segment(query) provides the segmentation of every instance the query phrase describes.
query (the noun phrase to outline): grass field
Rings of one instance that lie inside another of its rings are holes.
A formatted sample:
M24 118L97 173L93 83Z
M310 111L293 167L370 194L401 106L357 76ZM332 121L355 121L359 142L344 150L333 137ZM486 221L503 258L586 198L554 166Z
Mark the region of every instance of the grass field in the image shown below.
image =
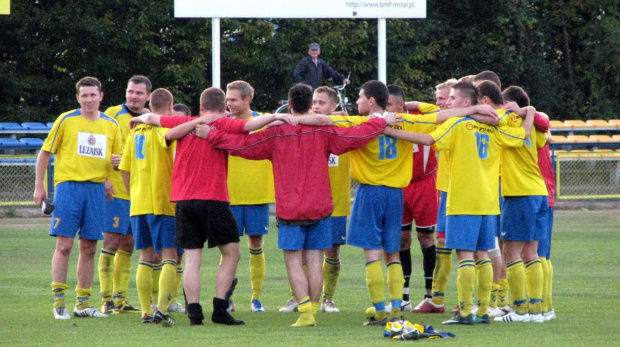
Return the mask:
M275 232L270 233L266 239L267 272L262 300L267 312L262 314L249 312L250 290L246 240L242 239L242 259L238 271L239 283L234 297L237 307L236 318L245 320L246 326L236 327L213 325L207 318L203 327L190 327L187 318L181 314L173 315L177 323L173 328L140 324L140 314L111 315L108 319L75 319L59 321L53 319L50 265L55 240L47 235L48 219L0 219L0 292L2 296L0 331L0 345L12 346L19 345L55 346L102 345L127 346L162 345L189 346L193 345L234 346L259 345L282 346L369 346L406 344L476 346L620 346L620 211L557 211L552 254L555 276L553 292L557 320L542 324L518 323L495 323L488 326L441 326L441 321L450 318L450 313L429 315L405 313L406 320L434 325L436 330L456 333L455 339L415 341L393 341L382 337L382 328L360 326L365 319L364 309L371 304L366 288L363 255L362 250L352 247L344 247L341 255L342 272L335 300L341 312L333 314L318 313L316 328L291 328L298 315L278 313L278 308L287 300L289 291L281 252L277 249ZM210 317L213 292L214 270L219 261L218 250L206 250L202 272L203 285L201 302L205 310L205 316ZM412 278L412 293L415 303L421 299L423 291L421 263L421 253L414 251L414 272ZM75 263L78 253L74 250L70 266L67 302L72 303L75 297ZM446 297L446 306L450 308L456 304L455 271L453 271ZM138 304L135 286L137 251L134 255L129 301ZM100 288L96 274L92 292L97 293ZM92 303L99 305L100 297L94 293Z

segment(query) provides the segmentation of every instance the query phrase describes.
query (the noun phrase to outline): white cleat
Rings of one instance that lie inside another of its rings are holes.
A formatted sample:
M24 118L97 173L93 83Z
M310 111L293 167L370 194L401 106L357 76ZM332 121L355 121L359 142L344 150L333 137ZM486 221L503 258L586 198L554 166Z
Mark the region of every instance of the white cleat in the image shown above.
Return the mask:
M515 313L514 311L501 317L498 317L494 318L494 321L499 322L530 322L530 317L529 313L521 314L523 315Z
M548 321L556 319L556 315L554 309L549 310L551 311L546 312L543 314L545 322L546 321Z
M86 308L82 310L78 310L77 305L74 310L74 316L77 317L88 317L101 318L105 318L109 316L107 315L102 313L92 306Z
M176 302L171 304L167 307L167 312L172 312L185 313L185 310L183 306L179 303Z
M70 319L70 316L66 309L66 307L62 306L63 307L58 307L53 309L55 319L66 320Z
M297 312L298 306L298 304L296 300L292 298L286 302L285 306L281 307L279 310L279 312L286 313Z
M323 312L330 313L335 313L340 312L338 308L335 305L334 301L333 300L325 299L321 304L320 310Z

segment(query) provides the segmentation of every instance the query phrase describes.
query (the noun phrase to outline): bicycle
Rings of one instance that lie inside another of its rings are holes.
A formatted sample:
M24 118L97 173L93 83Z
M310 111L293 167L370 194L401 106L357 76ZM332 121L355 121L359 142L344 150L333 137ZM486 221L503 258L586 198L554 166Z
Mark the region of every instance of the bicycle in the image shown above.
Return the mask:
M357 114L356 105L349 102L347 97L345 91L347 84L343 83L342 85L337 85L332 87L337 93L337 105L336 112L341 111L346 115L353 114ZM288 104L288 100L280 100L278 103L280 106L276 109L274 113L291 113ZM350 71L346 79L350 79Z

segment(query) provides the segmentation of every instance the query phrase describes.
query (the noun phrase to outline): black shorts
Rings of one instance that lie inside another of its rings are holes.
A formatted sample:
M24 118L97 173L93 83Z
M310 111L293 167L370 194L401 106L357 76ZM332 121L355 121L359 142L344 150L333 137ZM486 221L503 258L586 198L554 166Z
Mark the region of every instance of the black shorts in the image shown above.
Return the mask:
M218 246L230 243L239 242L239 236L236 222L230 208L230 204L226 202L213 200L189 200L176 202L176 225L177 229L174 243L183 248L191 249L202 248L207 240L209 249Z

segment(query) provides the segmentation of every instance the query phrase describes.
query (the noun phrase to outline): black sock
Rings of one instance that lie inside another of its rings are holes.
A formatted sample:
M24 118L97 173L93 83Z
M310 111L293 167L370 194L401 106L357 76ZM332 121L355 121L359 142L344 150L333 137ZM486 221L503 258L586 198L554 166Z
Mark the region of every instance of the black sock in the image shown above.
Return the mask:
M422 248L423 260L423 265L425 281L425 288L428 292L432 291L432 282L433 274L436 263L436 245L431 246L426 248Z
M412 271L412 262L411 258L410 249L406 249L399 252L405 282L404 283L403 301L410 301L409 287L410 283L410 279Z
M190 303L187 307L187 313L188 317L190 320L190 325L203 325L203 321L204 317L201 305L198 303Z
M244 323L243 321L234 319L227 310L229 306L229 301L215 297L213 300L213 305L212 322L217 324L234 325L243 325Z

